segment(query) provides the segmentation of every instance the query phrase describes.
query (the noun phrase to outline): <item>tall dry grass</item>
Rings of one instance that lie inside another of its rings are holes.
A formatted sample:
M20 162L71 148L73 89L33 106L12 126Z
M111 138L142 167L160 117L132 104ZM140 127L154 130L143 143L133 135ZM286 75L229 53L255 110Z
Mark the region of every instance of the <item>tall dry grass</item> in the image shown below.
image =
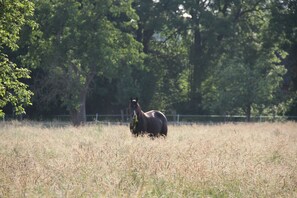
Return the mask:
M127 126L100 126L94 125L77 128L69 126L63 127L50 127L38 124L12 122L0 125L0 197L297 197L297 123L290 122L282 123L227 124L215 125L169 126L168 138L151 139L147 137L132 137Z

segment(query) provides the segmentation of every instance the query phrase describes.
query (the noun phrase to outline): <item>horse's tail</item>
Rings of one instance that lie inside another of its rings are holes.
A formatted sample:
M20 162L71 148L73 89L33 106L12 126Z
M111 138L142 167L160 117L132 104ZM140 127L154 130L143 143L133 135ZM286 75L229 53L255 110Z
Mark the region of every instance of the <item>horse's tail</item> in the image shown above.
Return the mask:
M167 122L166 119L163 123L161 133L160 134L164 136L167 136L168 126L167 127Z
M162 125L161 133L159 133L163 136L167 136L168 128L167 123L167 119L165 115L163 113L162 116L163 114L162 118L163 116L162 121L163 122Z

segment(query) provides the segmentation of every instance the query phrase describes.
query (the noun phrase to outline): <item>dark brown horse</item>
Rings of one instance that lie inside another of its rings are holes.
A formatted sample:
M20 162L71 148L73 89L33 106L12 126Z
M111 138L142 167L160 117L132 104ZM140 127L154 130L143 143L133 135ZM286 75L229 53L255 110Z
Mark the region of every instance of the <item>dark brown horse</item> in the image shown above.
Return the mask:
M163 113L159 111L153 110L147 112L143 112L138 102L138 98L131 98L130 101L130 111L132 115L132 120L130 124L130 130L135 136L142 135L147 133L151 136L155 136L155 137L160 135L163 136L167 136L167 130L168 132L167 123L167 119L165 115Z

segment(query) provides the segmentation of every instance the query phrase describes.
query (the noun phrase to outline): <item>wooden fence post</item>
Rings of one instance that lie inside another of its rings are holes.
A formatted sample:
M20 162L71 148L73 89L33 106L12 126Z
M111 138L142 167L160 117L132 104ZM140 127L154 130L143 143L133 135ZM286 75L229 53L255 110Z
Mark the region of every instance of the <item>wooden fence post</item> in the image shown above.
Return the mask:
M121 121L123 124L124 120L124 112L125 111L121 110Z
M96 113L95 121L98 122L98 113Z

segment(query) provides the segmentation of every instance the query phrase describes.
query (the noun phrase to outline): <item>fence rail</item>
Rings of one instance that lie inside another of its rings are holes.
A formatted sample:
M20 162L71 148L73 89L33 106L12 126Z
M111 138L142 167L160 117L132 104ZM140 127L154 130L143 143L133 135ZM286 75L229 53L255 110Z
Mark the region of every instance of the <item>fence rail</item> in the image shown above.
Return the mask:
M205 123L212 123L233 122L244 122L247 120L245 115L201 115L179 114L166 114L169 123L174 124L182 124ZM88 122L111 123L115 124L128 123L130 122L130 116L126 114L100 114L90 114L86 115L86 121ZM297 121L297 116L277 116L271 115L269 116L251 116L250 121L253 122L277 121L284 121L288 120L293 121ZM40 121L49 121L66 122L70 122L71 120L69 115L58 115L48 119L43 119ZM18 119L18 120L22 120L23 116L15 117L5 116L7 117L3 117L2 121Z
M247 121L246 116L242 115L198 115L172 114L168 114L170 115L166 115L168 122L173 123L195 123L216 122L243 122ZM119 114L106 114L102 115L98 114L94 114L92 115L86 115L87 122L93 122L91 121L100 122L122 122L122 123L131 121L129 115ZM251 116L250 121L254 122L275 121L284 121L286 120L297 121L297 116L275 116L272 115L268 116ZM55 117L59 121L70 121L70 116L68 115L59 115Z

